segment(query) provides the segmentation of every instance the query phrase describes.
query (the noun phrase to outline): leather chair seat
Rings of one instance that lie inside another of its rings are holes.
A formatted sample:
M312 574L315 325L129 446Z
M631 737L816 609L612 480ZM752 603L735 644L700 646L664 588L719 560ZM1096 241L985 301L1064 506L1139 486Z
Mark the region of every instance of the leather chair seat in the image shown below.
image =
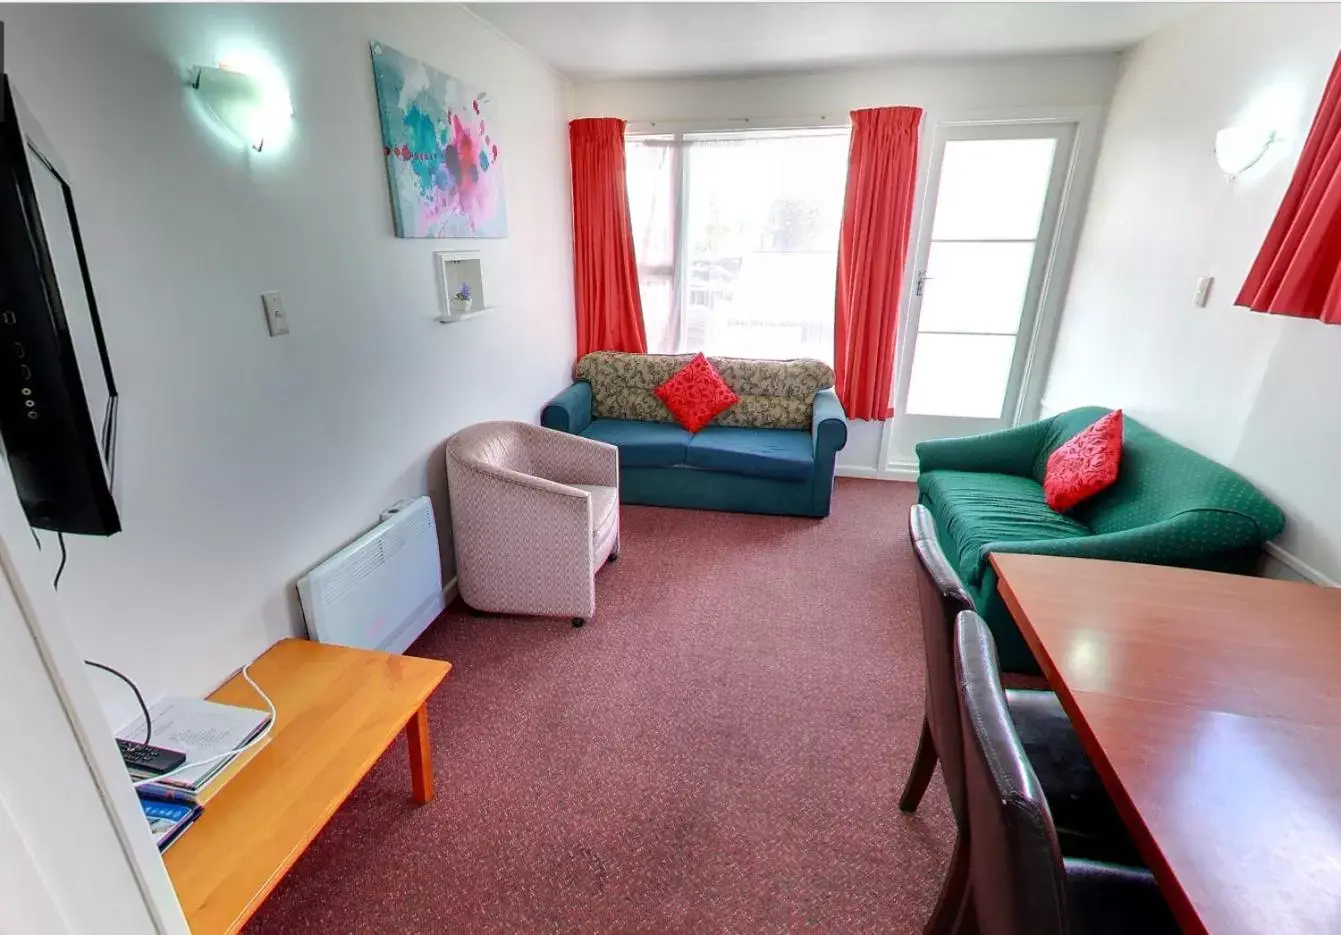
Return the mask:
M1179 935L1181 929L1173 918L1152 874L1146 869L1069 858L1064 860L1068 914L1072 932L1087 935L1127 935L1132 932L1141 935Z
M1063 853L1069 857L1134 864L1143 862L1097 773L1057 695L1052 691L1012 689L1004 691L1013 724L1043 791L1054 821Z

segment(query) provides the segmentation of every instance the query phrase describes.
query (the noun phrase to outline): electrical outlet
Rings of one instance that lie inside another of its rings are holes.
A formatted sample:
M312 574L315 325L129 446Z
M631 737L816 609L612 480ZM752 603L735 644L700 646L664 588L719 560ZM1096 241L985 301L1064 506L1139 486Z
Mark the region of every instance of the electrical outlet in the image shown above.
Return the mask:
M288 319L284 310L281 296L279 292L268 292L262 294L262 302L270 335L273 337L289 333Z
M1203 277L1198 280L1194 297L1194 304L1198 307L1206 307L1208 300L1210 291L1213 285L1214 277Z

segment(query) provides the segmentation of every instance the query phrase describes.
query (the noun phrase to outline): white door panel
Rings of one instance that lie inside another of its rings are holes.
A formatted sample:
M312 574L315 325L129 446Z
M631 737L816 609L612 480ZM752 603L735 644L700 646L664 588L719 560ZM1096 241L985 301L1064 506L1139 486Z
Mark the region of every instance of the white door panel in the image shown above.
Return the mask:
M0 935L26 935L30 933L61 935L70 930L36 864L34 859L15 826L4 800L0 796L0 892L5 896L0 901ZM60 803L52 803L52 810L60 809Z
M1052 266L1053 251L1075 147L1077 124L1074 120L937 126L932 142L915 251L914 273L896 367L894 414L885 451L886 466L911 459L914 444L922 440L983 432L1014 425L1020 418L1026 366L1037 333L1040 303Z

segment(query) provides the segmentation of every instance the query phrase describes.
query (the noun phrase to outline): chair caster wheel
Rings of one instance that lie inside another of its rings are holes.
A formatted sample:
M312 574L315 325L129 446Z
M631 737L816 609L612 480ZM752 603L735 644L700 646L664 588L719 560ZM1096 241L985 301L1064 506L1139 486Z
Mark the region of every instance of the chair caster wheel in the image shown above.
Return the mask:
M572 618L571 623L574 628L580 628L584 626L586 622L585 618L577 617Z

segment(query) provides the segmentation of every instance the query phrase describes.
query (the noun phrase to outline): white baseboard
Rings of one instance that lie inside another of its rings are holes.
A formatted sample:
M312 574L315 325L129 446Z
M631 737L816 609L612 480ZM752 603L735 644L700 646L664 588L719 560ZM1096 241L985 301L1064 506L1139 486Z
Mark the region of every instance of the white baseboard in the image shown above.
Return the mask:
M885 475L888 479L911 482L916 482L919 476L919 468L917 462L892 462L886 465Z
M895 463L889 465L883 470L870 466L861 465L837 466L835 470L835 476L907 482L916 481L918 476L917 464L909 463Z
M1305 580L1326 587L1341 587L1337 582L1313 567L1298 557L1273 542L1267 542L1264 548L1270 557Z

